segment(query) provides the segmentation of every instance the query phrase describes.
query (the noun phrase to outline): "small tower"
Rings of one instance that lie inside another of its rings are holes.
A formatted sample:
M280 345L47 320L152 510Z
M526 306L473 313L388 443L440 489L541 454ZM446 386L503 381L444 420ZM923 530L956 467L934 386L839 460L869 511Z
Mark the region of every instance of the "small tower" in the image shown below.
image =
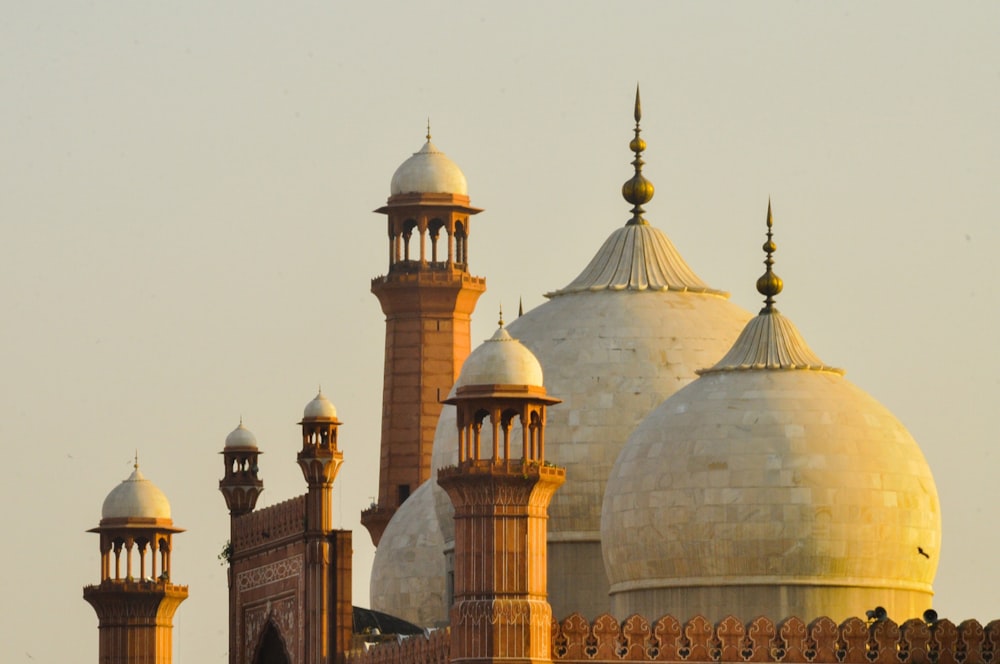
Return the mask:
M224 450L220 453L224 456L225 470L224 478L219 482L219 489L223 494L231 516L235 517L253 511L257 500L263 489L263 481L259 478L258 458L261 453L257 446L256 438L244 425L241 418L239 426L226 437Z
M177 608L188 595L188 588L170 583L172 535L183 530L173 526L169 503L163 493L140 473L137 460L133 473L108 494L103 504L100 525L88 532L99 533L101 557L100 584L83 587L83 596L93 607L99 619L99 662L116 664L169 664L172 660L172 619Z
M545 394L541 366L531 352L508 334L502 323L496 334L468 357L449 404L456 405L459 447L458 465L438 470L438 484L447 492L455 508L455 595L451 610L451 660L463 662L551 662L552 611L547 599L546 513L552 496L565 480L565 470L544 462L544 434L546 406L560 401Z
M386 331L379 491L377 503L362 513L362 522L377 545L390 518L412 492L429 477L433 440L441 408L441 398L448 394L471 348L470 321L476 302L485 289L485 280L469 273L470 218L483 210L469 206L466 180L460 169L431 143L429 127L426 144L399 167L393 176L387 205L375 211L388 216L388 273L372 280L371 291L377 296L386 317Z
M304 569L305 578L303 616L305 644L305 662L312 664L325 664L337 661L348 648L352 634L351 567L351 543L349 531L334 531L332 525L332 486L343 460L343 455L337 445L339 422L335 406L320 392L306 405L300 425L302 429L302 447L296 458L308 486L305 498Z

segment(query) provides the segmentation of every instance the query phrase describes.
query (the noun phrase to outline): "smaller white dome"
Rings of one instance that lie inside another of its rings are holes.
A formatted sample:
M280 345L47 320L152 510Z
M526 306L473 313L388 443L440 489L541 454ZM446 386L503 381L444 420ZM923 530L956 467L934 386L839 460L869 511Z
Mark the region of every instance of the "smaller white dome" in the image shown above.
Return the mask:
M468 195L466 178L457 165L435 146L429 138L424 146L400 165L393 175L390 186L390 195L413 193L438 193Z
M491 338L474 350L465 361L453 392L462 387L474 385L518 385L543 386L543 373L540 363L533 353L509 334L505 328L500 327Z
M226 436L225 443L225 448L257 448L257 441L255 435L248 429L244 426L241 419L239 426Z
M321 420L336 419L337 413L335 406L323 395L322 391L319 391L316 397L306 405L303 415L303 420Z
M170 505L166 497L158 487L144 477L137 466L132 474L111 491L107 496L102 507L102 519L135 518L171 519Z

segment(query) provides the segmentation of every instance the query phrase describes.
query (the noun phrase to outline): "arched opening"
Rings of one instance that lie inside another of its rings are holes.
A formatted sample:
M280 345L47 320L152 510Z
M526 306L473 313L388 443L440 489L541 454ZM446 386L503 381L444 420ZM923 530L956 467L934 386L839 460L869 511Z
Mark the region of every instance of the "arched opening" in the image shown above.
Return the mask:
M467 233L465 227L462 222L456 222L454 234L455 248L455 263L459 264L464 267L467 262Z
M440 235L441 228L444 226L444 222L439 219L432 219L428 226L429 235L431 243L431 263L432 267L441 267L438 251L438 242Z
M404 261L411 262L410 246L410 242L414 228L417 228L417 222L411 219L405 222L403 230L403 237Z
M290 664L290 659L284 642L276 626L273 621L269 621L262 635L257 648L256 654L253 660L253 664Z

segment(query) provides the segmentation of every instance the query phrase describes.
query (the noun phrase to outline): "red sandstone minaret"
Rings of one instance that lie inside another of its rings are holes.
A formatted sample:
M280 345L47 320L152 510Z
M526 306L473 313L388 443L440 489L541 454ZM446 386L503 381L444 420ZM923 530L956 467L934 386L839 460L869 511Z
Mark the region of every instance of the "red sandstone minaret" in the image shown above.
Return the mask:
M351 569L351 543L349 534L332 530L332 486L343 460L343 454L338 448L337 439L340 422L333 404L320 393L306 406L301 423L303 446L296 457L308 486L305 502L305 585L303 622L305 631L305 662L315 664L331 663L339 660L349 647L352 634Z
M170 664L172 660L172 618L181 602L188 597L188 588L170 583L172 535L183 531L173 525L169 504L163 493L140 473L137 461L134 472L109 493L103 504L100 525L89 531L100 534L101 568L101 584L83 587L83 596L94 608L99 620L99 663L104 664Z
M546 513L553 494L565 480L565 470L544 462L544 434L546 406L560 401L547 395L542 383L542 371L536 358L501 327L494 336L470 355L456 384L455 396L445 402L456 406L459 443L458 465L438 470L438 483L448 494L455 508L455 596L451 611L451 662L484 664L502 661L508 664L551 662L552 611L547 599Z
M375 211L388 216L389 273L372 280L371 290L378 298L386 318L386 331L379 491L377 503L362 513L362 522L377 545L390 518L411 493L429 477L434 434L441 409L441 400L447 396L470 350L470 318L479 297L485 289L485 279L469 274L469 253L470 217L482 211L469 205L466 181L460 169L431 143L429 130L426 144L399 167L393 176L387 205Z

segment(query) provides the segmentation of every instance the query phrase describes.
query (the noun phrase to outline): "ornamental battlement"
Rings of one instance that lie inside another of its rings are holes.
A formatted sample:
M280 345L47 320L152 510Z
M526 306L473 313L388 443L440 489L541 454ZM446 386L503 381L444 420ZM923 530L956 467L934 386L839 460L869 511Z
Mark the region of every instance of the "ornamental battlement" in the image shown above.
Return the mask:
M277 541L298 536L305 532L305 496L304 494L235 518L238 527L234 529L234 539L232 543L234 552L243 553L258 546L271 545Z
M872 621L850 618L839 624L824 616L807 623L795 616L776 623L761 616L745 624L732 616L714 624L699 615L684 623L669 615L652 622L637 614L620 622L605 613L591 622L575 612L562 621L552 623L552 660L569 664L624 661L709 663L714 662L763 662L873 664L990 664L1000 658L1000 619L984 625L973 619L956 624L945 619L928 622L915 618L898 624L889 619ZM446 629L429 634L371 646L367 652L354 652L347 659L347 664L448 664L451 643Z

